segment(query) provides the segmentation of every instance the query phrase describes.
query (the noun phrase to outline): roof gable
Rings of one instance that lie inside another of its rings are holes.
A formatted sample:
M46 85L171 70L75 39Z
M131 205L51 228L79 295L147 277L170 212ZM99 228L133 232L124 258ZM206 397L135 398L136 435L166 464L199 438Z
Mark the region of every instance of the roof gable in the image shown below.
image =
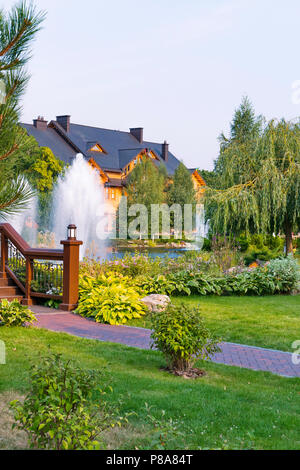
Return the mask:
M69 133L67 132L55 121L51 121L46 129L42 131L37 130L33 125L23 124L29 134L34 136L41 146L47 146L51 148L55 155L69 164L77 153L82 153L84 157L88 159L93 158L96 164L104 170L109 170L122 171L136 156L146 149L148 153L158 166L161 162L165 165L169 175L172 175L181 162L169 150L167 162L162 157L162 152L163 144L146 141L139 143L135 137L129 132L106 129L82 125L70 123Z

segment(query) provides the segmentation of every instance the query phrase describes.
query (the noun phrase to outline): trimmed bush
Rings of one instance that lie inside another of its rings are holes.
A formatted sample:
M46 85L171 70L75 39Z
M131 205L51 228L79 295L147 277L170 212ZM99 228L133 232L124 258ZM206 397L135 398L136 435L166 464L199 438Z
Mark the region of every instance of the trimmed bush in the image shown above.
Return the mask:
M156 348L164 354L168 366L170 370L188 371L193 365L198 358L206 359L219 350L217 345L218 341L205 326L198 309L182 304L175 306L171 304L164 312L158 312L151 315L151 319L153 332L151 336L152 340L152 347Z

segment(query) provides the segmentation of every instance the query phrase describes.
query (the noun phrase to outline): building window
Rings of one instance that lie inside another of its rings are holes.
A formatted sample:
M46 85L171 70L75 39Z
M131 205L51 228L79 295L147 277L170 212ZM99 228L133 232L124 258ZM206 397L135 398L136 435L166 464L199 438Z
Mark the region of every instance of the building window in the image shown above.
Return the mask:
M105 153L103 148L102 148L100 144L97 144L93 146L89 149L89 151L96 152Z
M113 188L111 191L111 198L114 199L115 199L115 191Z
M107 188L105 188L105 193L106 199L109 199L109 189Z

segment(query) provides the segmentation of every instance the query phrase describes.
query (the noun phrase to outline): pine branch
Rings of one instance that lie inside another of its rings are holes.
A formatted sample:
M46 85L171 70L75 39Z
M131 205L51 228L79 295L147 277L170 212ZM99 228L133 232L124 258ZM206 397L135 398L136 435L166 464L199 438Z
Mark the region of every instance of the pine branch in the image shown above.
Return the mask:
M4 160L5 159L14 153L19 147L17 143L15 143L10 149L9 151L8 151L4 154L0 156L0 161Z
M28 27L29 28L31 26L31 22L29 20L25 19L24 18L23 24L20 29L18 33L2 51L0 51L0 57L2 57L10 51L13 47L13 46L17 44L24 34Z
M0 187L0 216L5 219L7 216L16 214L25 209L35 193L23 177L19 177L14 180L7 181L3 184L1 180Z

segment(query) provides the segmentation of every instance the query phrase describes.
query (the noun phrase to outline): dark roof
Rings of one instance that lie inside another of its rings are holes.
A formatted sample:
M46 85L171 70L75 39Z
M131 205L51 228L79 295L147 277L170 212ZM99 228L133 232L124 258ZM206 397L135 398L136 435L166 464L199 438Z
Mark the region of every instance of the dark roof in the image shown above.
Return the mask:
M48 127L48 128L44 130L35 128L33 125L27 124L21 124L22 127L26 129L27 133L35 138L41 147L49 147L53 152L56 156L67 163L70 163L76 154L77 152L61 137L58 134L54 129Z
M51 121L46 129L38 129L29 124L20 124L27 130L28 134L34 136L40 146L46 146L50 148L56 156L67 163L70 163L75 155L80 152L88 159L92 157L99 166L104 170L121 170L141 152L145 148L154 151L160 162L163 162L167 168L168 174L172 175L181 162L169 151L167 163L162 159L162 144L146 141L141 143L132 135L128 132L93 127L70 123L70 130L67 134L62 127L55 121ZM106 153L91 151L88 150L98 143Z

